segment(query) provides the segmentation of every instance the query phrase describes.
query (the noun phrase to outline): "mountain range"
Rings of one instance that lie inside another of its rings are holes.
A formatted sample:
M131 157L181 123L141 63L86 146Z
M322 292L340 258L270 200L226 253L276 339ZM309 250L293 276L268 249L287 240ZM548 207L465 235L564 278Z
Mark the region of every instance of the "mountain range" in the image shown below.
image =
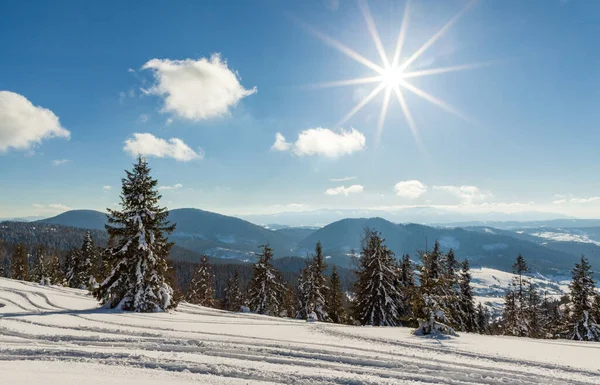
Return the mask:
M468 258L473 265L509 271L516 256L522 253L534 271L546 274L563 275L568 273L583 252L587 255L594 266L600 266L600 227L580 226L582 222L564 220L575 226L568 228L550 227L555 221L539 222L534 227L526 226L507 229L484 226L451 227L445 226L428 226L416 224L397 224L382 218L348 218L333 222L321 228L313 227L295 227L273 226L276 230L268 229L239 218L222 215L197 209L174 209L169 212L169 220L178 225L170 238L179 247L193 251L195 255L204 253L215 258L244 261L252 261L259 245L269 243L273 248L277 257L307 256L312 252L317 241L322 242L329 263L347 267L353 263L353 255L360 251L361 239L365 228L371 228L381 232L391 250L398 256L407 253L417 262L417 251L422 251L432 247L435 240L439 241L443 250L454 249L459 259ZM101 230L107 222L105 213L89 210L74 210L37 222Z

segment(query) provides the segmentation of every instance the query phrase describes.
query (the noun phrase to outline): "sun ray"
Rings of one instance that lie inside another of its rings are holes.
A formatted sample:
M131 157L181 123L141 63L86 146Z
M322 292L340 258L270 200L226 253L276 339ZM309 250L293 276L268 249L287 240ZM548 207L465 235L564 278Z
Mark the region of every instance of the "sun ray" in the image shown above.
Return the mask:
M400 66L400 70L402 71L406 69L416 60L432 45L449 30L458 19L468 10L473 6L476 0L472 0L469 4L452 18L434 35L422 46L406 61Z
M380 139L383 128L383 126L387 112L390 99L391 95L392 88L390 87L386 87L384 98L379 118L377 129L377 142Z
M410 0L407 0L406 2L402 20L401 22L401 26L396 45L392 63L392 68L396 68L398 65L402 51L404 43L406 30L408 23L408 19L410 7Z
M408 124L416 143L420 146L420 137L415 123L413 118L407 105L404 97L398 85L394 89L399 102Z
M336 40L325 34L317 30L311 26L302 22L298 22L301 26L311 34L319 39L325 43L331 46L347 56L360 63L372 69L380 74L384 72L384 68L381 67Z
M410 84L405 81L401 81L400 85L420 97L460 118L473 124L473 120L466 116L461 113L451 106L444 102L438 99L424 91Z
M384 66L384 68L391 68L385 51L380 38L373 18L366 0L359 0L359 5L364 18L367 24L367 27L377 50Z
M345 123L361 109L381 91L385 86L385 84L380 84L368 95L351 110L341 121L336 124L336 127L340 127Z
M329 82L319 83L309 86L311 88L319 89L320 88L326 88L347 86L356 85L368 84L378 82L380 82L382 78L381 76L374 76L370 77L366 77L351 79L336 81Z
M472 64L460 65L445 67L430 69L408 72L404 72L402 77L405 79L417 77L435 75L444 73L461 71L475 69L492 65L489 61L485 63L476 63Z

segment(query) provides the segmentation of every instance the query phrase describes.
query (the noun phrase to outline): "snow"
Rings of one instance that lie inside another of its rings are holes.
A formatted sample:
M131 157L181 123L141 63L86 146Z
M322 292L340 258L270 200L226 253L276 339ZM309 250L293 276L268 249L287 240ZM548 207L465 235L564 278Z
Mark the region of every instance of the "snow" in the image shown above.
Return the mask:
M587 235L583 234L562 233L558 232L540 232L538 233L532 233L531 235L541 238L559 242L568 242L589 243L594 244L600 247L600 242L590 239Z
M98 309L96 301L80 290L4 279L0 279L0 310L0 383L37 385L70 384L112 385L207 384L506 384L600 384L600 343L540 340L460 333L460 337L429 338L413 336L411 328L358 327L285 319L242 313L231 313L182 303L175 312L147 314Z

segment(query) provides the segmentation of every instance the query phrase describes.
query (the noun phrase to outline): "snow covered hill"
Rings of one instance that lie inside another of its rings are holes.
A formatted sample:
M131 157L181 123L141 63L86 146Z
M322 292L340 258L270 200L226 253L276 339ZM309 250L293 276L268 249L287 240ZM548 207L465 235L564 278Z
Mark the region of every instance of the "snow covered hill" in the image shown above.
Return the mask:
M159 314L134 314L97 309L96 302L81 291L59 287L41 287L32 283L0 279L0 384L134 384L311 384L600 384L600 343L537 340L464 334L457 338L435 339L415 337L408 328L379 328L343 326L233 313L182 304L176 312Z

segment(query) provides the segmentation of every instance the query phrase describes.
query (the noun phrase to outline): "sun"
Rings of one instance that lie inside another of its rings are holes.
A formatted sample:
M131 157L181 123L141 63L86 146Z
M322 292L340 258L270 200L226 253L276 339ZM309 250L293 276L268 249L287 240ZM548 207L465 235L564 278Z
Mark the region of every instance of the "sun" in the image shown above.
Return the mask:
M419 144L419 133L406 102L405 91L412 93L450 113L469 122L473 121L448 104L410 83L409 79L471 69L487 65L490 63L480 63L411 71L411 67L418 58L452 27L452 26L477 0L472 0L468 5L451 19L421 47L404 61L400 61L406 33L410 8L410 0L407 0L398 36L393 55L389 58L381 42L377 29L366 0L359 0L359 5L368 29L382 64L377 64L329 36L306 24L299 22L304 29L324 42L354 60L375 72L373 76L328 82L314 85L318 88L374 84L372 91L344 116L335 126L340 127L347 122L361 109L382 92L384 93L383 102L378 121L377 130L377 137L378 141L382 132L386 116L392 97L396 97L415 140Z

